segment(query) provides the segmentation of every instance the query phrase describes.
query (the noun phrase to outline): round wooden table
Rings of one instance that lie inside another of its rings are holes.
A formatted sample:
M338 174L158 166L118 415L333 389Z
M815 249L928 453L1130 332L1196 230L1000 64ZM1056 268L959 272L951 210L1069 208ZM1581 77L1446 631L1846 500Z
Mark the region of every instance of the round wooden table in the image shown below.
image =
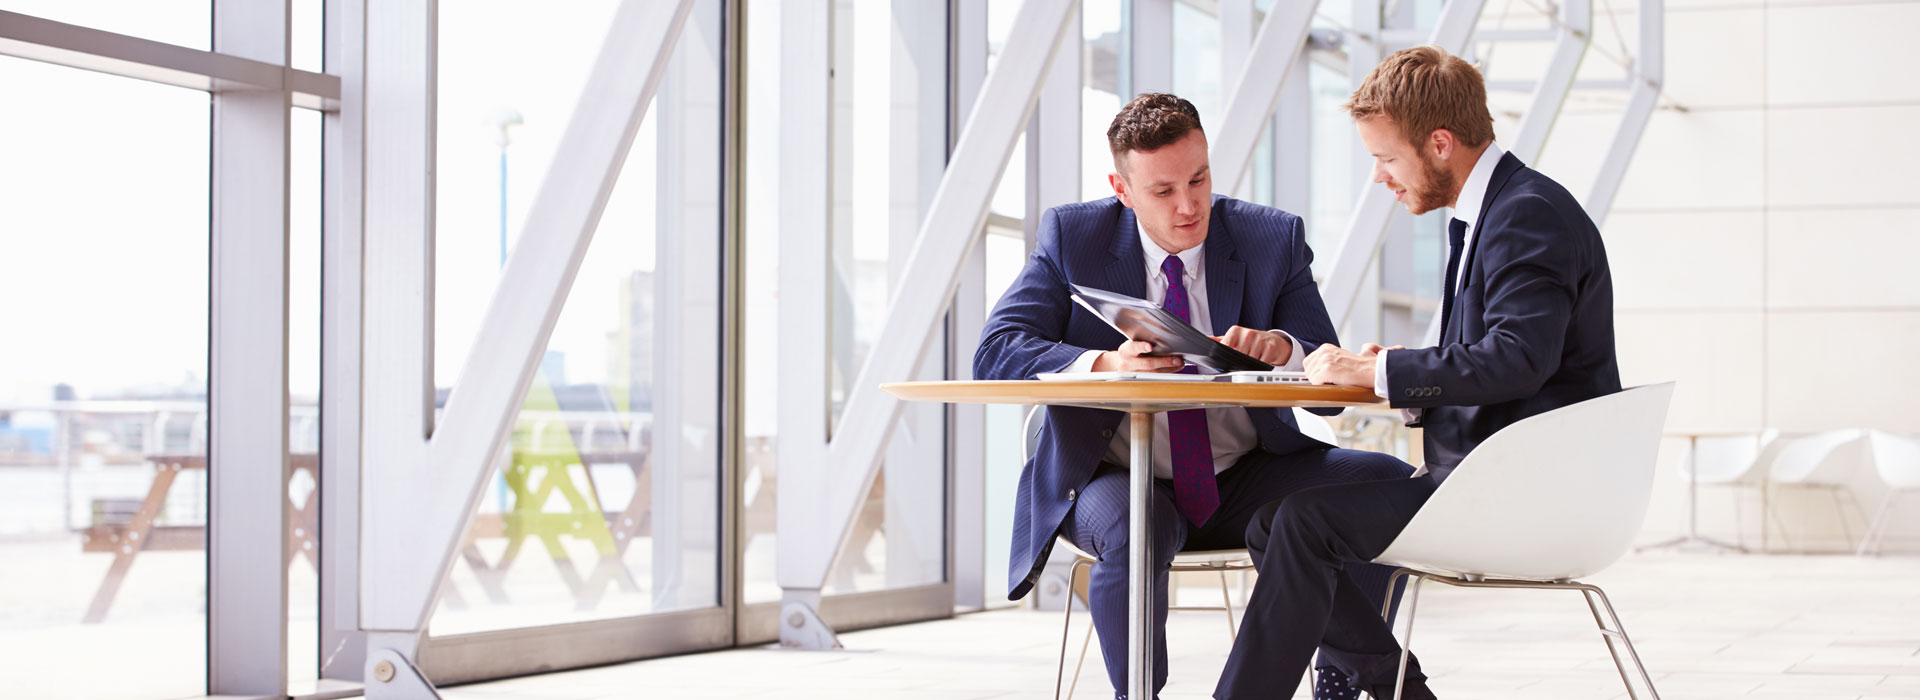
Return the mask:
M1128 692L1130 698L1152 698L1152 609L1154 577L1151 568L1151 519L1153 414L1167 411L1228 406L1257 407L1348 407L1378 404L1382 401L1369 388L1261 383L1138 380L1132 381L950 381L889 383L879 388L905 401L1072 406L1120 411L1130 415L1130 546Z

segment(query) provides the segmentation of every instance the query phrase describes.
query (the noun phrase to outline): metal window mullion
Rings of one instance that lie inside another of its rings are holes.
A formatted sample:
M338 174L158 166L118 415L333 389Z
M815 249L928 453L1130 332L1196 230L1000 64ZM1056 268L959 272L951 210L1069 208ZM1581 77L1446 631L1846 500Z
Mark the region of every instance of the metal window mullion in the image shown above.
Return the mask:
M365 655L365 636L359 632L358 608L361 403L361 369L364 196L364 102L365 0L331 0L326 8L325 66L341 78L341 109L324 117L323 150L321 361L322 392L319 497L320 560L319 640L320 678L361 681Z
M287 682L287 600L286 583L288 439L288 152L291 100L285 91L222 92L213 96L213 205L209 462L210 501L208 544L208 693L261 696L285 695ZM214 3L215 47L224 52L262 62L288 63L289 3L224 0Z
M1172 38L1173 6L1174 0L1127 0L1123 7L1125 14L1122 29L1123 49L1121 59L1125 71L1121 77L1122 103L1144 93L1154 92L1165 93L1172 92L1173 84L1172 70L1173 56Z
M957 607L976 609L986 607L986 521L985 406L973 404L951 404L946 407L952 425L950 487L952 508L947 522L953 544L949 555ZM986 74L986 3L963 0L949 0L948 95L944 112L946 127L940 146L943 155L951 153L965 114L969 112ZM949 317L949 378L959 380L971 379L973 359L986 317L984 239L967 251Z
M340 97L340 81L336 76L291 69L284 60L255 57L268 54L233 49L231 33L224 42L216 36L214 51L206 51L0 10L0 54L181 87L218 92L233 90L291 91L296 104L316 108L331 107Z

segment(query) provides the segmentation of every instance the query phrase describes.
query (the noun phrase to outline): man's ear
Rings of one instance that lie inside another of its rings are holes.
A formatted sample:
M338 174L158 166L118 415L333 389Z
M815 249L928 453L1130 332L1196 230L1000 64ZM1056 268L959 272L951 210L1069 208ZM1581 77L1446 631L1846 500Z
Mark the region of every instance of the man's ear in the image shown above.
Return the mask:
M1458 143L1454 136L1449 130L1443 128L1434 130L1430 135L1428 146L1430 152L1437 160L1446 161L1457 149Z
M1125 178L1120 174L1116 172L1108 175L1109 184L1113 188L1115 195L1123 205L1132 208L1131 198L1126 186Z

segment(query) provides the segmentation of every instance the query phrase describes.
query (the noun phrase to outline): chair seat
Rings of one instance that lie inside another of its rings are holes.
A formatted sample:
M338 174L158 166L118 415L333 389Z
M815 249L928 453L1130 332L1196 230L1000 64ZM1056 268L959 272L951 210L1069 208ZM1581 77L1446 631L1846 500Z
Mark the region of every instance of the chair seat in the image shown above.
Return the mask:
M1244 549L1187 551L1177 554L1173 563L1173 570L1178 571L1252 568L1253 564L1249 551Z
M1202 571L1251 569L1253 565L1249 551L1245 549L1223 549L1187 551L1177 554L1172 565L1173 571ZM1081 559L1098 562L1098 557L1082 550L1064 537L1056 537L1056 546Z

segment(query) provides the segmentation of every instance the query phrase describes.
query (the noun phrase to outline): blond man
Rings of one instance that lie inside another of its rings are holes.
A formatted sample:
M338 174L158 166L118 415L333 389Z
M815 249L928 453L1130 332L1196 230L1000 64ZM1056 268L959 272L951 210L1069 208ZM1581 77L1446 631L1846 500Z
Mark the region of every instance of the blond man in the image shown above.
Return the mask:
M1367 386L1399 408L1412 409L1414 424L1423 426L1426 463L1414 479L1333 485L1299 491L1256 512L1246 536L1260 573L1245 622L1215 693L1218 699L1291 697L1315 649L1329 663L1374 697L1393 697L1400 648L1376 606L1359 594L1344 567L1373 559L1386 549L1465 455L1495 432L1520 419L1621 390L1613 346L1611 277L1598 230L1568 191L1495 145L1483 78L1473 66L1435 47L1418 47L1393 54L1372 71L1345 106L1375 162L1373 177L1414 215L1449 207L1449 266L1444 279L1441 338L1435 347L1411 349L1367 345L1358 354L1324 343L1304 363L1316 383ZM1405 699L1434 698L1415 659L1409 663Z

